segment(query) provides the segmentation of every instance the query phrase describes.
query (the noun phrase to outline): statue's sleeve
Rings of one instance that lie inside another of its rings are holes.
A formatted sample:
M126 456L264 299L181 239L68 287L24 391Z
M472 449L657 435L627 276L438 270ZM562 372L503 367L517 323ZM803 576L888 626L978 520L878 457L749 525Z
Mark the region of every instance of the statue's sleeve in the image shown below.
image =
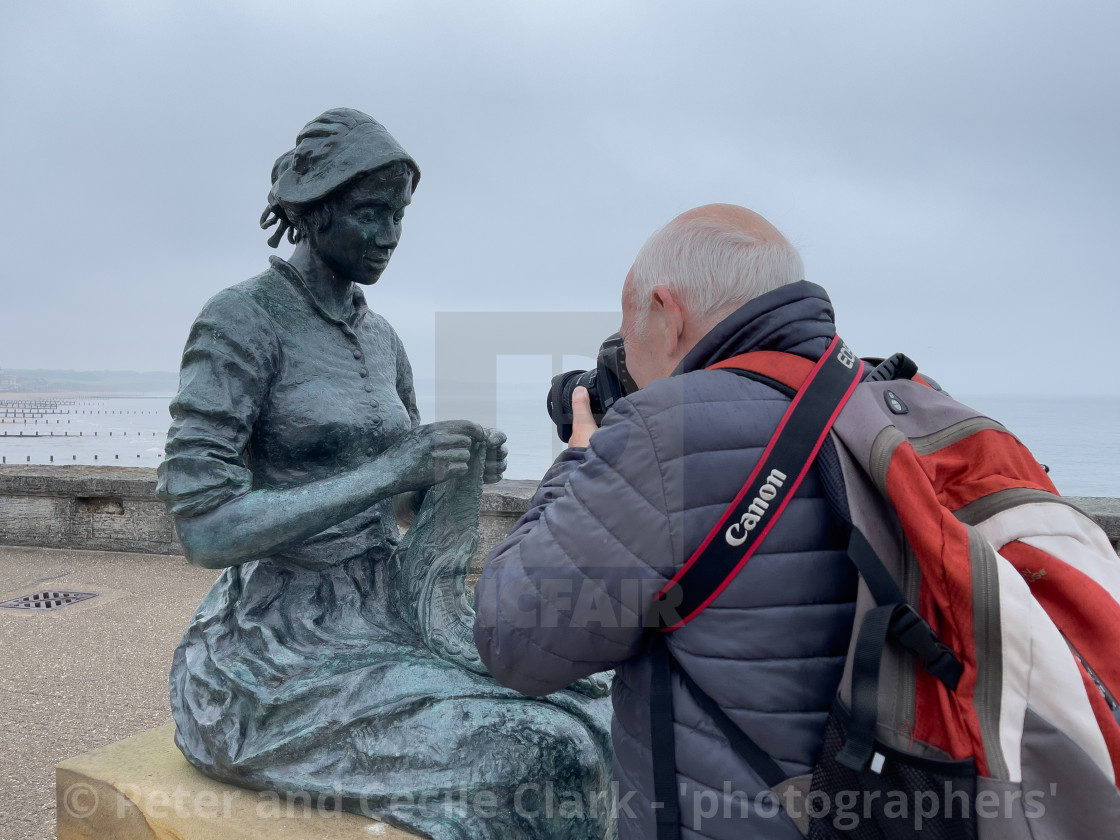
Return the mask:
M169 406L172 417L164 458L159 468L157 494L166 501L171 514L187 517L200 515L250 491L253 479L244 457L250 434L270 387L279 360L279 345L270 319L247 295L229 288L209 301L193 324L182 357L179 391Z

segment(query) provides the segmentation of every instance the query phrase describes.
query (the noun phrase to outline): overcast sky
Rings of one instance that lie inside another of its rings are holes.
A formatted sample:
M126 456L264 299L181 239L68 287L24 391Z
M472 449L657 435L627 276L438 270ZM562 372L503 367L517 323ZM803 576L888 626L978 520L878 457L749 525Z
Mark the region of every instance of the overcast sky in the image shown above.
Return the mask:
M261 271L271 251L259 226L272 164L306 122L330 107L353 106L384 122L424 172L392 265L367 297L400 331L420 377L432 376L435 312L618 310L620 285L636 251L654 229L690 206L717 201L747 205L771 219L802 251L809 278L830 290L842 335L863 356L905 351L957 393L1120 393L1114 362L1120 264L1120 4L1108 0L943 2L686 2L488 2L220 2L4 0L0 7L0 154L3 165L0 367L175 370L189 323L212 293Z

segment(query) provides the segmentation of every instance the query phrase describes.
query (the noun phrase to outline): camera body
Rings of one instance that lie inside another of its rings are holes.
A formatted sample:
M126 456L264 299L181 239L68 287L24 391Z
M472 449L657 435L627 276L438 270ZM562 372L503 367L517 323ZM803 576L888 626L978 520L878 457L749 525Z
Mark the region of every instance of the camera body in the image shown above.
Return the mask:
M572 435L572 394L576 387L583 386L588 390L593 415L597 423L601 423L603 416L617 400L638 390L638 387L627 370L623 340L618 332L606 338L600 347L596 361L596 369L592 371L567 371L553 377L547 399L547 412L557 428L558 437L566 444Z

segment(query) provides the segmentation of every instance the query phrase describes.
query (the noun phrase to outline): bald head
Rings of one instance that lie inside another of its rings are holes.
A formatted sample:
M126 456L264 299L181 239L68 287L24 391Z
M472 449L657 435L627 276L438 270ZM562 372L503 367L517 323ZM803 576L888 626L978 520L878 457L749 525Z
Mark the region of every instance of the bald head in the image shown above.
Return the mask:
M652 290L658 286L666 286L680 299L692 321L709 328L748 301L781 286L804 279L804 270L800 256L781 233L762 216L746 208L729 204L708 204L682 213L654 234L641 249L627 279L624 294L636 308L637 326L641 328Z
M761 215L741 206L716 203L701 206L682 213L671 221L668 226L677 226L686 230L692 223L707 223L738 231L760 242L782 243L788 247L788 241L774 226Z

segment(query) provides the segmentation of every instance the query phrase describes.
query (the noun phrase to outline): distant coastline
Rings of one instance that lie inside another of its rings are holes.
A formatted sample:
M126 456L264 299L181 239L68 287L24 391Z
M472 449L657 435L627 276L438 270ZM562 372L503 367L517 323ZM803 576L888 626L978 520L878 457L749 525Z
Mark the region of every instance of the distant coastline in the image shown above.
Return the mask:
M19 371L25 391L0 391L0 459L9 464L104 464L114 462L136 466L158 466L170 418L167 406L178 389L178 374L170 372L70 371ZM1120 396L1021 396L977 395L962 397L963 401L1008 427L1050 471L1051 478L1063 495L1120 497ZM497 384L495 425L509 436L508 478L534 480L544 474L561 448L544 407L543 387L550 369L547 365L537 379L500 378ZM435 417L435 380L418 376L415 381L420 414L426 423ZM29 414L9 404L28 400L82 403L77 405L61 405ZM38 380L44 387L27 387Z
M81 401L104 399L140 399L163 398L170 400L177 389L173 388L168 390L161 390L153 392L138 392L98 390L82 391L0 391L0 403L30 400Z
M178 390L178 373L166 371L89 371L46 369L5 369L0 386L0 400L85 398L101 396L121 397L160 394L172 395Z

